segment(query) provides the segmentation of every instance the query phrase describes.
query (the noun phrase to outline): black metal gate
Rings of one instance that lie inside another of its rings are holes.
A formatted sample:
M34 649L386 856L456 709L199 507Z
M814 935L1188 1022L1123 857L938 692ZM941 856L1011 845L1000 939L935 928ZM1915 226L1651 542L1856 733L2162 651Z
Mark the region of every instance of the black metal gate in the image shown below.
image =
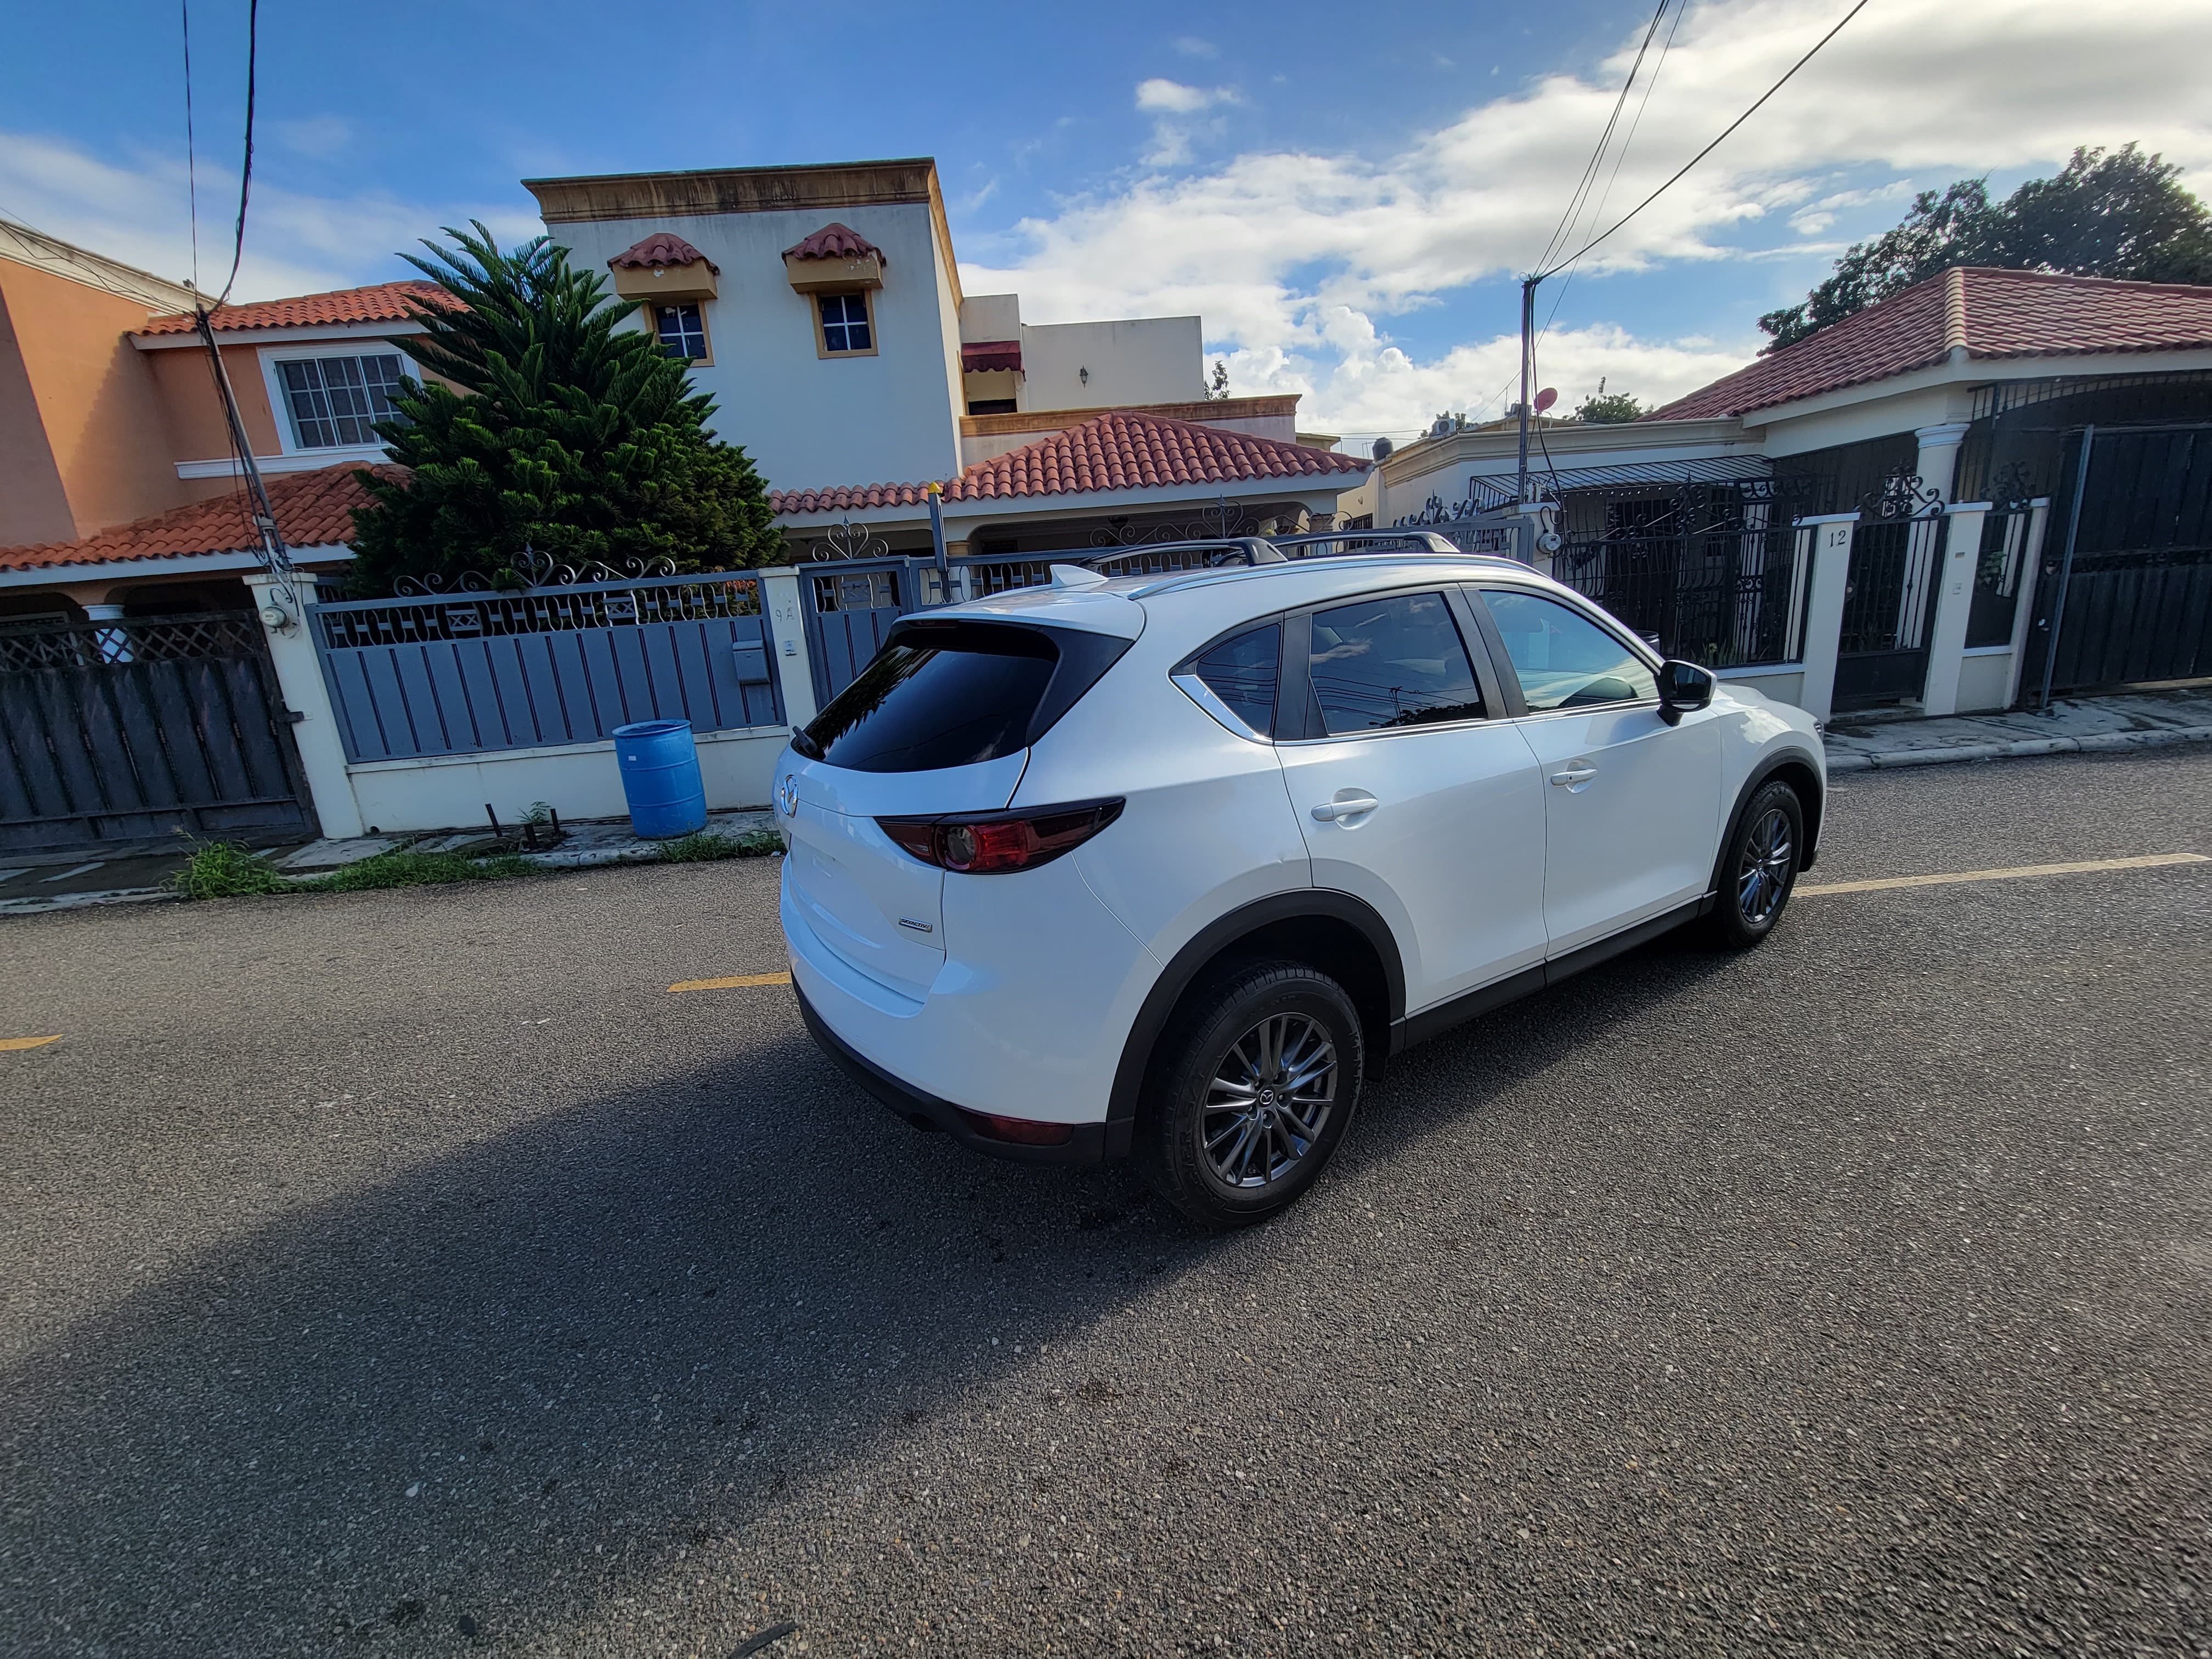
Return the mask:
M1945 523L1940 494L1923 488L1919 478L1899 475L1865 501L1853 540L1847 576L1832 707L1840 711L1919 698L1925 689L1936 574L1942 562Z
M315 833L294 744L258 620L248 613L0 628L0 851L65 850L159 838L180 830L198 835Z
M2051 509L2021 685L2023 702L2040 701L2047 667L2052 693L2212 675L2212 424L2198 423L2095 429L2077 526L2073 513L2083 434L2068 437L2059 495Z
M1656 639L1667 654L1717 668L1778 662L1788 657L1796 604L1795 517L1806 511L1814 480L1790 478L1713 483L1648 484L1569 492L1560 509L1565 543L1552 560L1552 574L1599 603L1641 636Z

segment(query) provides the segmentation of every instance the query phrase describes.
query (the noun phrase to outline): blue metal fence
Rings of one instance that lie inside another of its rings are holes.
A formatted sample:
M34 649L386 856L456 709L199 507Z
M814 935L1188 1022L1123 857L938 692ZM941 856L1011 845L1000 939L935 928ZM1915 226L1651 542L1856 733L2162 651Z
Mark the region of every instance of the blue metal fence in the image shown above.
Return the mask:
M532 590L319 605L309 611L313 634L349 761L363 762L596 742L608 738L617 726L648 719L687 719L701 732L780 725L784 715L770 667L769 632L756 577L714 575L653 578Z

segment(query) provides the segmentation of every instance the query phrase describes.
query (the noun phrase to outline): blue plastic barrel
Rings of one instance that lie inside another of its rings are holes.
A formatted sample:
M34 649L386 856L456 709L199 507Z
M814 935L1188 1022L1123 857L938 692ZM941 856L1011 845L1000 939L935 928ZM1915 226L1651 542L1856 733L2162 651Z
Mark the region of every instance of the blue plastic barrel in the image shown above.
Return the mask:
M703 830L708 821L702 779L691 724L683 720L655 720L617 726L613 732L617 762L635 832L642 838L671 839Z

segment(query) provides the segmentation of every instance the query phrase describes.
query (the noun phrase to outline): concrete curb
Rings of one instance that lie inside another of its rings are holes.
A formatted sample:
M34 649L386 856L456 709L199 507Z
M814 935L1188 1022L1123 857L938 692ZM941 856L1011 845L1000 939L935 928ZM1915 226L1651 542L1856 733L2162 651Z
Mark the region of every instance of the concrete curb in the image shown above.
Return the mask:
M2117 752L2212 740L2212 726L2151 729L2017 740L2011 743L1983 743L1868 753L1850 751L1830 754L1826 763L1830 775L1966 762L2030 757L2077 752Z

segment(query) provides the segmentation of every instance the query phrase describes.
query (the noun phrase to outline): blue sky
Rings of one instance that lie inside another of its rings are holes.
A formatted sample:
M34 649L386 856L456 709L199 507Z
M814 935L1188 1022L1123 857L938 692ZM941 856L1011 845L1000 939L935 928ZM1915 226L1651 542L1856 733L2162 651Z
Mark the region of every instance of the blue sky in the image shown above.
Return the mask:
M515 239L535 228L522 176L934 155L970 291L1019 290L1030 320L1198 311L1238 391L1300 391L1306 425L1356 433L1408 430L1445 408L1492 414L1513 368L1514 280L1551 235L1613 103L1650 7L1569 0L1549 5L703 6L684 10L462 2L439 8L273 3L264 8L255 200L240 294L264 297L399 275L394 251L468 215ZM2211 9L2189 0L2146 0L2118 15L2063 0L1875 0L1830 48L1705 166L1545 300L1544 376L1571 402L1598 383L1662 398L1725 372L1758 348L1757 313L1801 296L1846 242L1893 223L1911 190L1986 171L1998 187L2055 167L2075 143L2140 140L2194 167L2212 167ZM190 267L178 7L116 3L16 10L0 68L0 212L174 276ZM1665 62L1628 104L1638 121L1605 204L1616 216L1694 152L1844 13L1848 0L1710 0L1668 15ZM241 110L245 0L193 0L203 276L226 270ZM435 33L410 39L411 19L435 15Z

